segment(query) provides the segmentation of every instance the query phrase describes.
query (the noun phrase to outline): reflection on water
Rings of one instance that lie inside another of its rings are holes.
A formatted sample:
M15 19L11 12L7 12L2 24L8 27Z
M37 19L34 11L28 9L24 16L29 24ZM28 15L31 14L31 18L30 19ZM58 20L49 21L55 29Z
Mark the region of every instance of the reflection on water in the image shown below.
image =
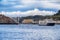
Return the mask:
M60 25L56 25L52 27L53 26L44 26L32 25L26 25L28 24L24 25L22 24L20 25L0 25L0 40L60 40L60 26L59 28Z

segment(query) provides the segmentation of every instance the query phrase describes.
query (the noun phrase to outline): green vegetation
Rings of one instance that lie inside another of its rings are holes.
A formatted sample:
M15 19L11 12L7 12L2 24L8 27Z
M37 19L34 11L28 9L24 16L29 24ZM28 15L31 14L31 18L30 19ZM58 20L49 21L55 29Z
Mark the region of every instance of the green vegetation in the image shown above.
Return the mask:
M37 21L47 19L52 19L58 21L59 20L60 22L60 9L57 13L51 16L47 16L37 15L31 16L21 17L19 21L20 23L25 19L31 19L35 21Z
M60 20L60 9L57 13L52 16L53 19L56 20Z

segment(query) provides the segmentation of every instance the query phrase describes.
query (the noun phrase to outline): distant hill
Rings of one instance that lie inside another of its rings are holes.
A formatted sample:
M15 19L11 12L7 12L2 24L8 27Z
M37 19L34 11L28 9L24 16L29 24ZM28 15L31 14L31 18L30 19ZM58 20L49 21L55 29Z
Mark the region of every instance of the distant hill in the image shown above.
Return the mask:
M19 21L20 23L25 19L30 19L35 20L33 21L43 20L50 17L47 16L37 15L33 16L31 16L21 17Z
M60 15L60 10L54 15L56 16Z
M4 15L0 14L0 23L15 23L15 21L8 17Z
M56 20L60 20L60 9L57 13L52 16L53 19Z
M50 19L57 20L55 21L60 21L60 9L56 14L52 15L48 15L44 16L40 15L35 15L31 16L21 17L20 16L19 21L21 24L23 20L26 19L31 19L35 21L35 20L39 21L38 20Z

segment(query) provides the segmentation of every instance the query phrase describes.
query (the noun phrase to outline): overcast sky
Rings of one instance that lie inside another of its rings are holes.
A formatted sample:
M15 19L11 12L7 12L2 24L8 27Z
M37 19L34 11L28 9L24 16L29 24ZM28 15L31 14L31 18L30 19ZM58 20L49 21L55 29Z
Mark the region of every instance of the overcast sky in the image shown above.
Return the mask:
M0 0L0 11L22 11L35 10L33 9L38 8L40 10L55 11L55 12L58 11L60 8L60 0Z
M0 13L10 16L12 15L13 17L13 15L16 16L22 16L35 15L54 15L59 9L60 11L60 0L0 0Z

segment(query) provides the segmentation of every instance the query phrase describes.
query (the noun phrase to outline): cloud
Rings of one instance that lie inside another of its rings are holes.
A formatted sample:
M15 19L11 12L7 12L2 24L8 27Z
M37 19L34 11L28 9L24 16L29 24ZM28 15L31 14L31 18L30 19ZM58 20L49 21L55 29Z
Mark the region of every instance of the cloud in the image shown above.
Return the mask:
M25 16L29 16L40 15L44 15L42 16L49 15L54 15L55 13L56 12L48 11L44 11L46 10L40 11L40 10L36 8L36 9L23 12L19 11L11 12L1 12L1 14L3 14L7 16L13 17L20 16L20 17Z
M53 1L53 3L49 1L44 1L40 2L42 5L42 7L47 8L58 9L60 9L60 4L55 4Z
M4 5L14 5L15 3L16 2L11 2L8 0L2 0L1 4Z
M52 1L52 0L51 1L47 1L47 0L46 1L41 1L41 0L40 1L34 0L33 1L31 0L29 1L29 0L25 0L25 1L23 0L23 2L22 3L29 6L29 5L32 5L36 7L51 8L52 9L53 8L53 9L60 9L60 4L55 4L56 3L56 1L54 1L54 0ZM58 2L58 1L57 1Z
M60 1L56 0L21 0L21 5L16 5L12 7L19 8L26 8L24 9L32 7L33 8L46 8L47 10L50 9L60 10L60 4L59 3ZM57 5L57 3L58 3L58 4Z
M43 15L43 16L47 15L51 15L55 14L55 12L49 11L44 11L46 10L41 11L38 9L33 9L35 10L32 10L28 11L22 13L28 15L26 16L31 15L31 16L38 15Z
M22 8L23 8L27 10L27 7L29 10L30 8L46 8L48 10L48 9L55 9L55 10L59 10L60 9L60 3L59 2L60 2L60 0L3 0L0 2L1 5L4 5L4 8L5 8L4 10L7 9L7 10L12 9L13 10L13 9L15 10L16 9L21 11ZM5 7L5 6L8 6L8 7ZM3 9L3 6L2 9ZM16 8L14 9L14 8Z

